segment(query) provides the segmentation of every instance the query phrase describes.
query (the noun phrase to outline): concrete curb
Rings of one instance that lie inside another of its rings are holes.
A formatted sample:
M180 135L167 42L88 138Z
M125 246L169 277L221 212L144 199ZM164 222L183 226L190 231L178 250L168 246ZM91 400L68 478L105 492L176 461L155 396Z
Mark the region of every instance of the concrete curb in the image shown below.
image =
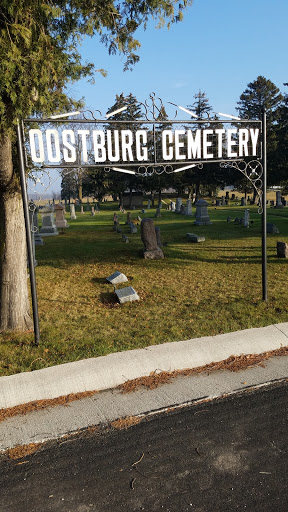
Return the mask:
M283 323L260 328L247 329L226 334L163 344L125 352L111 354L106 356L69 363L32 372L28 372L0 378L0 409L24 404L32 401L55 398L72 393L76 393L96 390L101 391L114 388L128 380L148 375L154 371L170 371L203 366L212 362L218 362L226 359L232 355L251 354L258 354L280 348L288 345L288 323Z

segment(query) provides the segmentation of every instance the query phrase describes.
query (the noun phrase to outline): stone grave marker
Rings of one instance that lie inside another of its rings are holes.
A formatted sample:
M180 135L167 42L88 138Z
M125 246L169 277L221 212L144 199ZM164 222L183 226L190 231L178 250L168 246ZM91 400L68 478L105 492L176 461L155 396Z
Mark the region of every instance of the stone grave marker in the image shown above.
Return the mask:
M202 199L201 199L197 201L196 206L196 219L194 223L196 225L207 225L212 224L209 217L208 212L208 202Z
M143 252L144 259L163 259L164 257L163 251L158 247L154 223L152 219L143 219L141 223L141 238L144 245L144 254Z
M248 228L249 228L250 216L250 211L249 209L245 209L244 224L245 227Z
M241 200L241 206L247 206L247 202L245 197L242 197Z
M157 208L155 214L155 218L157 218L161 217L160 208Z
M122 273L118 271L117 271L113 273L113 274L106 278L107 281L113 285L120 284L128 281L128 278Z
M275 224L271 223L267 223L267 233L270 234L279 234L279 231Z
M70 219L72 220L76 220L75 207L75 205L71 203L70 206Z
M61 204L56 204L55 207L56 220L55 223L56 227L59 228L63 229L69 227L69 226L65 218L65 206L64 206Z
M275 208L283 208L281 193L281 191L276 191L276 203Z
M192 203L191 199L188 199L187 202L186 211L186 215L188 216L192 216Z
M175 213L180 213L180 209L182 204L182 198L176 198L176 206Z
M132 286L128 287L122 288L114 291L121 305L122 304L126 302L131 302L136 300L140 300L140 298L138 294L136 292Z
M40 230L41 236L54 236L59 234L56 226L54 220L54 211L48 204L41 209L42 225L41 229Z
M130 224L129 222L130 233L132 234L136 234L138 231L137 226L131 222Z
M288 258L288 244L284 242L278 241L277 242L277 257L280 258Z
M82 206L81 204L80 209L80 213L83 214L84 214L83 204Z
M187 233L186 236L187 239L192 242L195 243L205 242L205 238L206 237L202 236L192 233Z

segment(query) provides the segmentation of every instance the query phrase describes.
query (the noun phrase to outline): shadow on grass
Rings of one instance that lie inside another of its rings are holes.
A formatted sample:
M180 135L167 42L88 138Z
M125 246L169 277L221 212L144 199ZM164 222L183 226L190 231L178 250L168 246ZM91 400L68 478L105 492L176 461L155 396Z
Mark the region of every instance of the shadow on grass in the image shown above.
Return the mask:
M100 301L103 302L101 303L110 307L114 307L119 306L119 303L116 296L114 292L109 292L111 293L101 293L100 296Z

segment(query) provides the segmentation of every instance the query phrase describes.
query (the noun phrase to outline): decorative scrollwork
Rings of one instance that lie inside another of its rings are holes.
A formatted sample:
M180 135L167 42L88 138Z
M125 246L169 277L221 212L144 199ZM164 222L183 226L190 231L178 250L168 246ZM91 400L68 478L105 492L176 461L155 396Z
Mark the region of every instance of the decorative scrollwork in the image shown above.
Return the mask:
M262 181L263 173L263 168L262 163L258 160L253 160L248 162L242 161L226 161L220 162L220 167L225 168L233 168L239 171L248 179L255 190L257 194L259 207L258 212L260 215L263 211L263 179Z

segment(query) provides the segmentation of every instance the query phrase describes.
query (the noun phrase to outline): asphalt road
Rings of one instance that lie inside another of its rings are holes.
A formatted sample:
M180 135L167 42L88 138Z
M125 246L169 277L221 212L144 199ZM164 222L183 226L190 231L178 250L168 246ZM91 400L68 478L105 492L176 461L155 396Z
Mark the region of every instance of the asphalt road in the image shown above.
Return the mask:
M288 448L287 442L288 422L287 412L288 380L270 386L197 405L164 413L146 418L140 423L125 430L110 429L90 431L77 436L52 442L34 454L19 460L9 460L2 455L0 459L0 512L116 512L120 511L175 512L215 512L230 511L269 512L288 512L287 462Z

